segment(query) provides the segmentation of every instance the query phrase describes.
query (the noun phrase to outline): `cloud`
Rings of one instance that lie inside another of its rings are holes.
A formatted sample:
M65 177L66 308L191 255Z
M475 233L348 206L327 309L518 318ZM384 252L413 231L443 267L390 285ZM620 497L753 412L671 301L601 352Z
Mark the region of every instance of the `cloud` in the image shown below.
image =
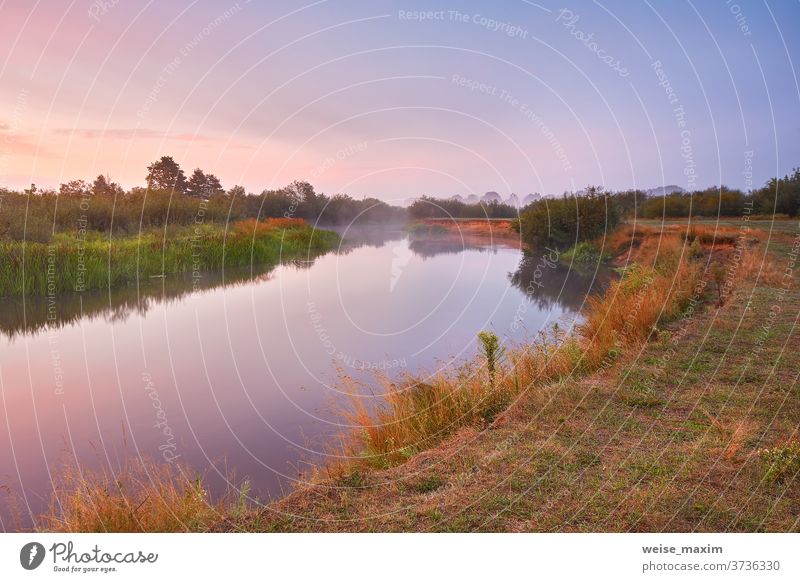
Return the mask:
M52 132L57 135L74 136L89 140L108 139L130 140L135 139L159 139L167 141L172 141L202 143L213 143L222 144L230 148L255 149L252 145L224 138L192 133L176 133L170 134L165 132L144 128L110 128L106 129L90 128L58 128Z
M38 138L39 136L26 132L17 131L14 127L6 123L0 123L0 153L5 159L16 156L21 156L52 157L52 153L41 142Z

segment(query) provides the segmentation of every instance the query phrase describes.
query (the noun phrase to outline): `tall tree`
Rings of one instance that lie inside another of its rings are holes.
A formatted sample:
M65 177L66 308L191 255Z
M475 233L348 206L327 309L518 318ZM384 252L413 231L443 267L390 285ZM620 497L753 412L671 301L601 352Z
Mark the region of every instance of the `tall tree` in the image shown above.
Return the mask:
M227 191L227 195L232 198L240 198L246 196L246 191L244 187L240 185L235 185Z
M188 196L199 197L207 197L205 192L206 188L207 178L205 174L201 169L197 168L193 172L188 181L185 192Z
M206 174L206 189L207 193L206 196L209 196L224 193L224 189L219 179L213 174Z
M206 174L199 168L194 170L188 181L185 193L189 196L204 198L208 198L216 194L224 193L224 190L218 178L212 174Z
M322 196L317 194L310 183L303 181L294 181L284 189L290 198L299 205L299 212L300 216L310 220L314 220L318 217L324 206L326 200Z
M108 179L108 177L101 174L97 176L97 177L92 184L91 189L91 193L96 196L109 196L120 195L124 193L122 187L118 184Z
M186 188L186 178L184 172L171 156L163 156L157 161L148 166L147 182L148 186L151 190L170 190L179 193L183 193Z
M79 196L89 191L89 188L85 181L81 180L73 180L69 182L61 184L59 190L59 194L63 196Z

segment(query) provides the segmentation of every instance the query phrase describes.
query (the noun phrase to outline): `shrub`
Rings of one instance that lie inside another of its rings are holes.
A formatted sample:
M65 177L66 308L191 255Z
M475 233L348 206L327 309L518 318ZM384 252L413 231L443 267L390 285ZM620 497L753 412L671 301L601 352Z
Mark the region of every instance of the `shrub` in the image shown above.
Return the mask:
M606 195L598 188L589 188L586 194L578 195L565 195L561 198L539 200L526 207L520 215L520 228L523 240L533 246L551 246L563 248L594 239L612 230L619 224L620 218L619 213Z

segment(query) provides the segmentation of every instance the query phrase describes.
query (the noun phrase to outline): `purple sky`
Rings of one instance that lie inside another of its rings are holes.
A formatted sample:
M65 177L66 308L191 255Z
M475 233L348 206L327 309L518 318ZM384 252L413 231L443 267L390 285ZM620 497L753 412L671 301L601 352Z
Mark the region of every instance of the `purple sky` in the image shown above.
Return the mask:
M487 191L553 194L595 183L614 189L675 184L687 188L724 184L746 189L800 164L800 94L795 66L800 62L800 2L550 2L324 1L215 2L57 1L0 1L0 185L56 187L60 182L104 173L128 187L143 184L146 165L161 155L173 155L188 173L196 166L217 174L226 187L241 183L254 193L305 178L328 194L374 195L390 201L425 194L443 196Z

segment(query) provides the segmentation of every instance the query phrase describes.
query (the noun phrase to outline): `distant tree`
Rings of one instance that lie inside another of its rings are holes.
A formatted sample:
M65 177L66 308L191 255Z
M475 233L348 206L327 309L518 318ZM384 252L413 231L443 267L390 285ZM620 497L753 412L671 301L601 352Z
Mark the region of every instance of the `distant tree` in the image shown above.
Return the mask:
M61 184L59 190L59 195L64 196L81 196L89 191L89 187L84 180L73 180L69 182Z
M564 248L595 238L615 228L620 221L620 215L611 198L600 187L588 187L585 192L579 195L565 193L562 198L542 199L527 206L520 214L520 226L523 239L533 246L553 245Z
M225 191L219 179L213 174L206 174L206 196L208 197L219 194L223 194Z
M104 175L101 174L97 176L92 185L92 194L97 195L102 195L107 194L110 188L109 181Z
M147 183L150 190L170 190L176 193L184 193L186 186L186 178L184 172L171 156L163 156L157 161L148 166Z
M639 190L629 190L625 191L617 192L612 195L613 203L622 217L638 217L642 216L643 208L647 199L646 192Z
M194 197L206 197L205 193L207 180L205 173L201 169L197 168L193 172L187 182L185 193L186 195Z
M418 220L429 218L449 219L454 218L470 218L475 219L498 218L515 218L518 213L516 208L508 204L494 200L487 202L479 202L471 205L456 199L442 199L426 196L422 196L411 204L408 209L408 213L411 218Z
M101 174L97 176L97 177L92 184L91 189L91 193L96 196L111 196L124 194L122 187L118 184L109 180L108 177Z
M274 191L263 190L261 197L260 217L265 218L275 218L287 216L290 217L297 217L297 211L300 201L285 189Z
M744 211L745 196L740 190L733 190L723 185L718 187L714 186L701 191L672 193L665 196L659 196L646 199L642 206L641 216L651 219L665 217L670 218L695 216L700 217L741 216Z
M333 224L344 224L348 223L354 219L358 212L358 203L351 196L344 194L336 194L330 198L325 207L322 215L320 219Z
M755 210L758 214L772 215L773 213L784 214L793 217L800 214L800 168L794 168L792 175L787 175L783 178L771 178L765 186L752 194Z
M186 185L185 195L201 198L209 198L214 195L224 193L220 180L214 174L206 174L199 168L194 170Z
M232 198L238 198L246 196L246 191L244 187L239 185L235 185L227 191L227 195Z
M298 216L310 220L316 220L324 208L326 201L326 197L315 192L314 188L310 183L303 181L294 181L283 189L290 199L294 201L298 206Z

